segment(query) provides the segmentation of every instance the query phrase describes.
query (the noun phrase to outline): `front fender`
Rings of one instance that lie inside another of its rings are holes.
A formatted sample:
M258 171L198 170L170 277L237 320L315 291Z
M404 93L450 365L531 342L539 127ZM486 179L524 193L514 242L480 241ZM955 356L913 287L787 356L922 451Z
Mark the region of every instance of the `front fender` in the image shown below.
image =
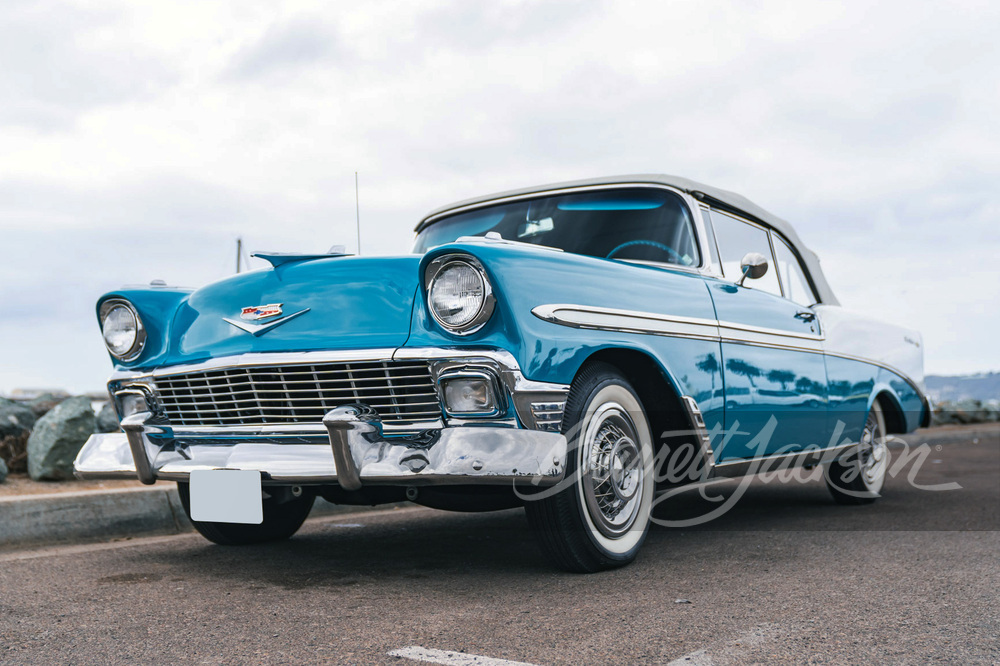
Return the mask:
M548 321L532 313L536 307L559 303L652 312L714 321L716 315L704 280L696 273L565 253L530 245L499 242L473 242L444 245L427 252L420 264L421 275L429 262L445 254L463 254L475 257L484 268L494 288L497 303L493 317L482 329L468 336L452 335L438 326L428 312L426 286L421 282L413 313L410 336L405 346L502 348L514 355L527 379L569 385L585 361L594 354L609 349L628 349L654 358L662 373L672 381L680 394L695 396L704 410L722 406L719 341L659 336L632 332L578 328Z

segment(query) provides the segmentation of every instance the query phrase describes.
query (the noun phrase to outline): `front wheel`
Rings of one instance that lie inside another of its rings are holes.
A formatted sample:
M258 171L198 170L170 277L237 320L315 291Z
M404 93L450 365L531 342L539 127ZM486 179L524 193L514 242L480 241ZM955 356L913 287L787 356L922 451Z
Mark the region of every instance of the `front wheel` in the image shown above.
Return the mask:
M525 503L527 516L547 556L559 567L573 572L593 572L622 566L634 560L648 532L654 487L652 469L653 462L651 433L642 405L628 381L611 365L596 362L582 371L573 384L566 403L563 427L569 445L565 484L555 495L544 494Z
M304 493L298 497L294 497L288 488L275 488L263 501L263 522L259 524L249 524L190 521L196 530L210 541L222 545L243 545L288 539L300 528L311 510L315 498L313 494ZM189 483L178 482L178 493L187 518L191 519Z
M831 462L826 469L826 483L836 503L847 505L856 505L872 503L879 497L883 486L888 465L888 451L886 443L886 427L882 409L876 399L869 411L859 444L855 449Z

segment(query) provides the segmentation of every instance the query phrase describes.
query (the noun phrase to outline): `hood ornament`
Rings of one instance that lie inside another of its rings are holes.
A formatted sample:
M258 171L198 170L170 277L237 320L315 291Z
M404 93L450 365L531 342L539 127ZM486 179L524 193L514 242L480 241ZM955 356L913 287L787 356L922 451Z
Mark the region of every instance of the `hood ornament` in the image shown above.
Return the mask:
M240 320L225 318L223 320L241 330L257 337L276 327L310 311L309 307L292 314L260 324L255 324L250 322L282 315L282 303L276 303L242 308L240 315Z

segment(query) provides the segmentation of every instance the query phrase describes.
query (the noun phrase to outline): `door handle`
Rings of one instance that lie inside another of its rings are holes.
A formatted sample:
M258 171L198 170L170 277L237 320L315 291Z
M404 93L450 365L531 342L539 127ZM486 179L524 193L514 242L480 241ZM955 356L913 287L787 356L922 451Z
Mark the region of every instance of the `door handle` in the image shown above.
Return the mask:
M797 312L794 316L800 319L805 322L809 322L814 321L816 317L815 313L811 311L806 310Z

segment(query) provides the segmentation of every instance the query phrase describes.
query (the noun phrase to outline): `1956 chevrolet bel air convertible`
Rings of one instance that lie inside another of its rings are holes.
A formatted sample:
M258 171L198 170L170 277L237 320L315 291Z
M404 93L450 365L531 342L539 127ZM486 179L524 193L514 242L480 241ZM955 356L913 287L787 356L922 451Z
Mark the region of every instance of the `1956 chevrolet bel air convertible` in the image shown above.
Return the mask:
M156 285L110 292L97 302L98 318L116 369L107 386L121 419L121 433L93 435L76 459L76 475L85 478L129 477L177 482L184 507L202 535L219 544L241 544L288 538L300 527L317 496L343 504L374 504L406 500L443 509L477 511L523 506L543 548L557 565L576 572L601 570L631 562L645 539L658 493L686 484L759 472L762 466L823 466L826 482L838 503L866 503L878 498L887 468L886 434L909 432L928 421L920 334L850 313L839 306L814 254L803 245L790 225L738 195L677 177L644 175L573 182L472 199L439 209L418 223L414 254L400 257L260 254L272 267L231 277L193 291Z

